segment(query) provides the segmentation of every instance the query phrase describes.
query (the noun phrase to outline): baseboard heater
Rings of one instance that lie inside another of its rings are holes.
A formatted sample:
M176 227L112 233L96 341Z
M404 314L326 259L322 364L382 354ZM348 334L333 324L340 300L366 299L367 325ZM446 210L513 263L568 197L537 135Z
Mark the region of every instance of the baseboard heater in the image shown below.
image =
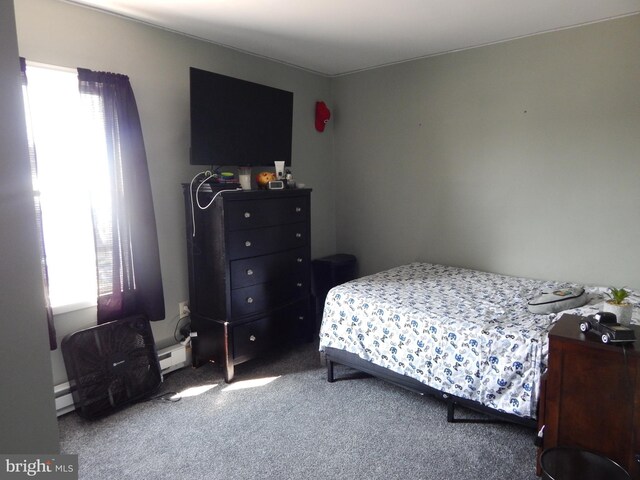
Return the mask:
M191 365L191 350L190 345L176 344L158 351L158 358L162 374L164 375L184 367ZM75 410L73 398L69 382L65 382L54 387L55 402L57 417Z
M183 343L173 345L158 351L158 357L162 374L164 375L186 366L191 365L191 345L189 341L185 346Z

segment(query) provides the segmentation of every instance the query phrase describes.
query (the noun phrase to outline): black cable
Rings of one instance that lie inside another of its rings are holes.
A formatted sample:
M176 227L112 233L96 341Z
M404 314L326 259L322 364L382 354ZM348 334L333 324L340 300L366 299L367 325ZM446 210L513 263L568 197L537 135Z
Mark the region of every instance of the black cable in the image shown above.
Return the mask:
M173 403L180 401L182 397L178 396L177 392L173 391L164 392L150 397L145 400L148 401L163 401Z
M178 339L177 336L178 328L180 324L182 319L186 318L190 318L189 317L188 315L185 316L181 318L178 318L178 320L176 323L176 327L175 325L173 336L177 343L179 343L183 341L185 339Z

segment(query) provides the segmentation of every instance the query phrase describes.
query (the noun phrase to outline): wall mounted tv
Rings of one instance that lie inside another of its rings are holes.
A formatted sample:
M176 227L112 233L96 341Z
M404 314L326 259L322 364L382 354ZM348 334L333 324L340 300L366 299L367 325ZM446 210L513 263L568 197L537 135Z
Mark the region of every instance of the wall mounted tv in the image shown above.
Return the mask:
M191 141L190 164L195 165L238 166L273 166L275 161L284 161L286 165L291 166L293 99L293 93L275 88L191 67L190 72L190 101Z

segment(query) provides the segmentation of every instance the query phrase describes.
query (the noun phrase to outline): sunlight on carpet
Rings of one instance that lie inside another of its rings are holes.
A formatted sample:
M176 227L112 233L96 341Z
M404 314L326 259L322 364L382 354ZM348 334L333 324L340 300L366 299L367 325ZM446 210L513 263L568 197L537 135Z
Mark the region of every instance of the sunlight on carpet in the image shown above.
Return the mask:
M197 396L202 394L216 387L219 384L211 384L207 385L203 385L195 387L191 387L184 390L171 397L173 399L191 397Z
M279 376L275 376L273 377L267 377L261 378L235 382L223 388L223 392L240 390L264 386L281 377Z

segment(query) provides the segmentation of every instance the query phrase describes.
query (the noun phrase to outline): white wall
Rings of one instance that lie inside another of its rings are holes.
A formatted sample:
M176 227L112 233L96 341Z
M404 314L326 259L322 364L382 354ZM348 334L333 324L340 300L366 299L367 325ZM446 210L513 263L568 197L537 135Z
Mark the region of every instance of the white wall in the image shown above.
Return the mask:
M530 277L640 288L638 256L640 232L640 16L635 16L425 59L337 78L334 83L336 162L339 173L336 229L338 250L357 254L363 274L417 259Z
M2 343L0 354L0 452L7 454L15 453L32 454L59 453L59 442L53 394L51 386L52 379L42 280L40 269L38 237L36 233L30 172L21 88L13 2L2 1L0 5L0 114L0 226L0 302L2 313L0 321L0 336Z
M154 336L160 348L174 342L173 333L177 319L178 302L188 299L184 208L180 183L189 181L200 169L188 165L189 131L189 103L188 68L192 66L273 86L294 92L294 125L292 169L296 179L312 187L312 253L314 257L335 253L334 200L335 184L325 173L332 171L332 133L330 128L321 135L314 128L315 101L323 100L330 104L330 79L294 68L89 9L53 0L15 0L19 51L28 60L70 67L82 67L125 74L130 77L140 113L148 160L157 222L167 319L153 324ZM95 324L95 311L90 309L56 317L59 338L82 327ZM59 351L53 353L55 383L65 380L64 366Z

